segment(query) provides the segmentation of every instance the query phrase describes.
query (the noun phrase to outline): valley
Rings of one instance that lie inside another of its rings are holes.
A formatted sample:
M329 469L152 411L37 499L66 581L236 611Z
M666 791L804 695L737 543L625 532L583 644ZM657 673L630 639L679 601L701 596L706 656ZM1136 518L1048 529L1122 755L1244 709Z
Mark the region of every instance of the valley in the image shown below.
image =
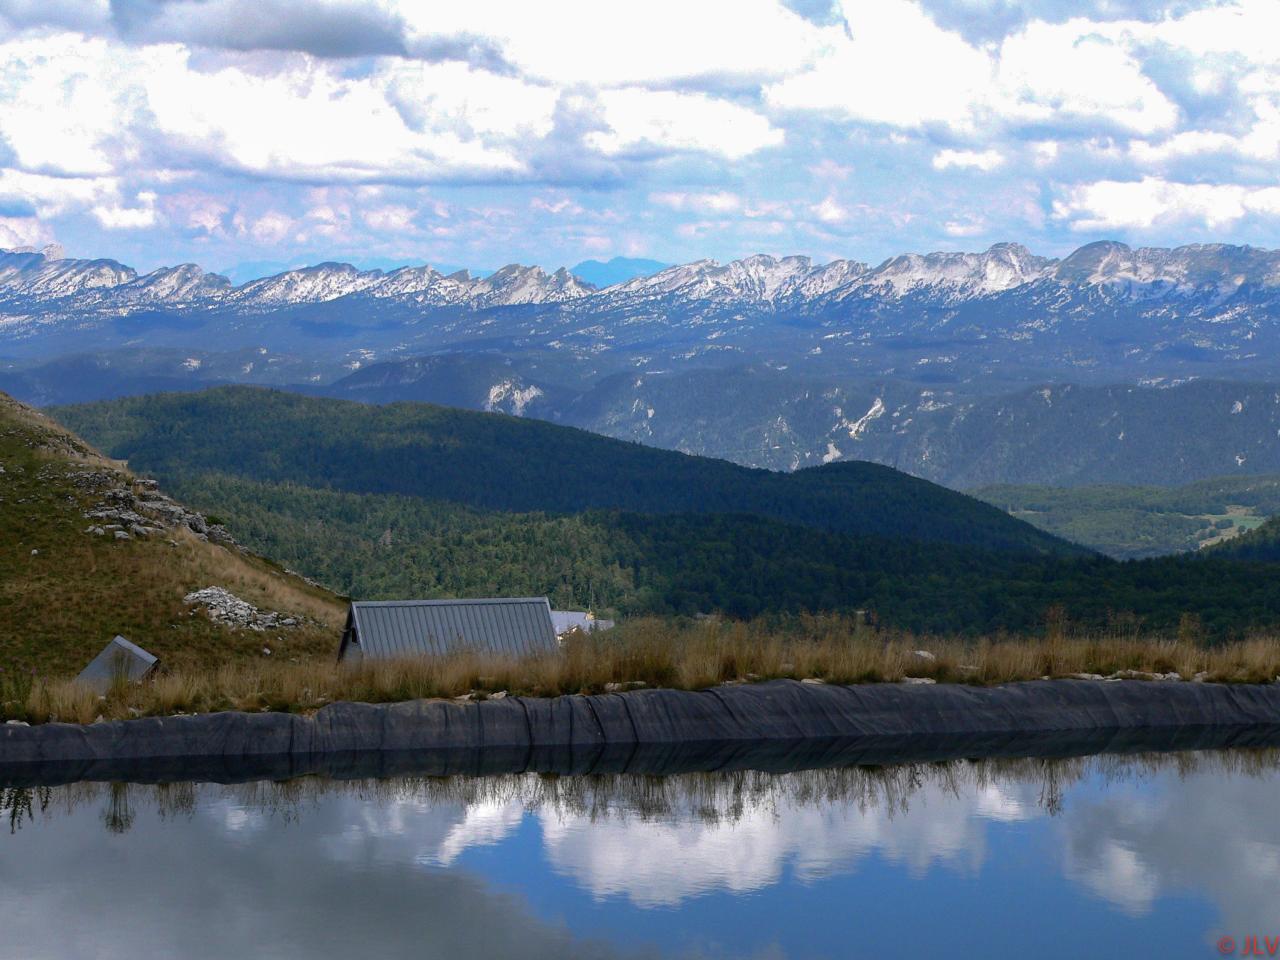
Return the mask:
M791 473L773 473L631 444L529 419L410 403L370 406L242 386L202 392L133 398L55 410L57 417L96 444L220 519L244 542L343 593L368 598L546 594L559 604L627 617L717 614L747 618L820 612L865 615L887 629L971 637L994 632L1039 633L1051 617L1065 616L1087 631L1178 631L1228 638L1267 628L1280 613L1269 564L1169 557L1122 565L1036 529L985 503L878 465L841 462Z
M977 488L970 493L1046 531L1120 559L1139 558L1192 551L1224 543L1263 524L1267 518L1280 514L1280 477L1221 477L1179 487L1093 485L1068 488L1009 484Z

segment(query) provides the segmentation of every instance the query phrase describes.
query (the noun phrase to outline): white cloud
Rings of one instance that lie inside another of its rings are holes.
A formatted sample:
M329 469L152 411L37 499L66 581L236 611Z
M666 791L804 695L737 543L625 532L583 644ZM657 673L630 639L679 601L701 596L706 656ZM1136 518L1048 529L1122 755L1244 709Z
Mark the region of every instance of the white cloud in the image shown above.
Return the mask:
M1185 184L1149 177L1138 181L1100 181L1071 188L1065 198L1053 202L1053 213L1056 218L1069 221L1072 229L1090 231L1122 229L1148 229L1164 223L1198 221L1211 228L1225 227L1250 214L1270 216L1280 215L1280 187L1249 187L1231 184Z
M529 75L562 86L588 85L592 87L659 86L699 79L724 80L777 77L791 73L813 58L831 29L819 28L773 0L656 0L640 5L611 4L605 11L596 0L558 0L554 4L512 3L507 0L473 0L465 4L428 4L415 0L398 0L392 5L408 22L412 45L426 38L475 33L491 39L507 59Z
M532 209L551 214L575 216L584 212L584 208L568 197L562 197L552 200L541 197L536 197L529 203Z
M417 210L405 205L393 204L361 211L361 220L371 229L380 233L399 234L416 232L415 218Z
M0 131L23 169L99 175L172 158L177 166L197 164L287 178L316 177L339 181L418 180L462 174L481 175L526 171L514 145L550 133L556 92L515 79L470 71L463 65L387 61L368 74L349 77L330 64L298 56L279 57L272 70L256 74L231 64L210 69L193 65L191 51L173 44L136 48L70 35L0 44L0 93L6 108L0 115Z
M34 218L28 217L8 217L0 216L0 248L9 249L17 247L26 247L41 248L55 241L52 229L47 225Z
M125 90L131 82L127 65L113 61L106 42L68 33L37 39L18 40L0 44L0 134L10 146L19 165L28 170L83 175L107 175L116 168L120 152L127 152L123 122Z
M825 56L812 69L770 85L765 92L769 103L781 110L817 110L901 128L916 128L933 122L967 128L970 124L975 104L982 100L991 80L993 65L988 53L971 46L958 35L941 29L918 5L907 0L882 0L872 5L846 0L843 13L849 25L850 36L832 39Z
M849 211L832 196L828 196L820 202L810 208L814 216L823 223L834 224L843 222L851 217Z
M1097 24L1079 18L1059 25L1033 21L993 50L971 44L959 34L943 29L911 0L884 0L873 5L846 1L844 10L851 35L834 43L812 69L770 85L766 94L771 105L783 110L818 110L907 130L938 124L965 131L992 133L991 123L1009 125L1082 119L1147 133L1170 128L1178 119L1177 109L1144 73L1142 59L1125 24Z
M995 112L1011 120L1060 123L1078 118L1106 125L1112 124L1144 134L1169 129L1178 121L1178 109L1143 72L1143 66L1127 24L1099 24L1077 18L1062 24L1035 22L1003 42L999 51L992 103Z
M599 95L603 119L610 129L588 133L587 143L607 155L645 147L697 151L718 154L728 159L738 159L762 149L782 143L784 134L759 113L733 103L704 95L628 88L602 91Z
M93 207L91 213L104 228L111 230L141 229L153 226L158 222L158 215L155 206L157 195L150 191L142 191L136 197L137 206L126 206L119 204L100 204Z
M102 206L113 206L121 203L121 181L114 177L63 177L32 173L11 169L2 169L0 173L0 198L17 199L29 204L37 217L49 219Z
M281 242L294 229L295 221L284 213L273 211L249 221L241 215L236 215L235 224L242 235L247 235L259 244L275 244Z
M666 192L650 194L650 200L654 203L676 210L683 211L687 210L705 213L732 213L742 208L742 200L738 195L727 191L717 192Z
M979 219L960 221L949 221L944 224L944 231L948 236L957 237L971 237L981 235L987 228L986 222Z
M975 151L944 149L939 152L933 157L932 164L933 168L940 171L950 168L973 169L988 171L994 170L1003 164L1005 159L999 151L992 149L981 151Z

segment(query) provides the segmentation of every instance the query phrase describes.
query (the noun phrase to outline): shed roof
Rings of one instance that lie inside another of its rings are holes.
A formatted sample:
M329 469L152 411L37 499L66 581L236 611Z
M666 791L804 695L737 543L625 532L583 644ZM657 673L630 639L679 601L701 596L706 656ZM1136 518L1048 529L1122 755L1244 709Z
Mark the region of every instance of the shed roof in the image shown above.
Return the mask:
M352 603L349 624L363 657L386 658L442 654L467 649L518 656L549 652L558 648L548 600L544 597L418 601L369 601Z
M122 636L116 635L76 678L78 682L104 691L120 676L131 682L136 682L146 677L154 668L158 661L156 657Z

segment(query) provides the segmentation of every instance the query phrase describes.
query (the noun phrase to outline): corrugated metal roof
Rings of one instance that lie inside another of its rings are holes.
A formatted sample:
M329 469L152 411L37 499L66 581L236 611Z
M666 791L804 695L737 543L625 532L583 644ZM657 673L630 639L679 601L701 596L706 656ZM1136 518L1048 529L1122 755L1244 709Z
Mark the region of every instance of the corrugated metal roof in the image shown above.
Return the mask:
M155 667L158 659L122 636L116 635L77 677L77 682L105 692L119 675L129 682L136 682L146 677Z
M558 646L547 598L502 598L454 600L353 602L349 621L362 657L379 659L443 654L467 649L516 656L527 656L557 650ZM339 656L348 655L346 641Z

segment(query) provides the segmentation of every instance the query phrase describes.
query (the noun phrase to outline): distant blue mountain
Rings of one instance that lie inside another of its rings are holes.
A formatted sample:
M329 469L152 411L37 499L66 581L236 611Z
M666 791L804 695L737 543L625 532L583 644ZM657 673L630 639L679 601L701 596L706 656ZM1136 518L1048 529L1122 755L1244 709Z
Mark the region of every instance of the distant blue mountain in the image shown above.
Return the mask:
M601 288L624 282L633 278L648 276L666 269L670 264L653 260L636 258L615 257L607 262L592 260L583 261L570 269L571 273L583 280Z

